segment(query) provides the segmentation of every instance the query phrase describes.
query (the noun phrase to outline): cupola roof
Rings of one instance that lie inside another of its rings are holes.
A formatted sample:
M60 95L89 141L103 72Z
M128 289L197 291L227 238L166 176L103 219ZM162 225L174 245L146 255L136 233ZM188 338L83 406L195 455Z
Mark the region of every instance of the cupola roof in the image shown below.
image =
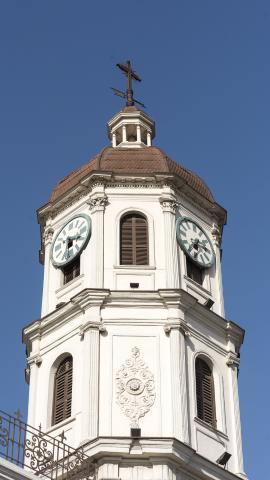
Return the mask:
M107 146L99 154L84 165L63 178L56 186L53 190L50 198L50 202L54 202L71 189L80 183L81 180L90 173L104 172L121 175L133 176L138 176L166 174L173 174L210 202L215 202L214 198L210 190L203 180L196 174L175 162L171 159L159 148L155 146L148 146L136 148L113 147Z

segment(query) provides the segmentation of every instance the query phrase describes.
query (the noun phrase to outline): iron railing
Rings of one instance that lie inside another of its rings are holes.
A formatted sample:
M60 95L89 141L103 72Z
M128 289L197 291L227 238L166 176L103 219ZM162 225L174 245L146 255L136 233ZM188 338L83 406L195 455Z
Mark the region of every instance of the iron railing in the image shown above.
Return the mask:
M30 426L21 420L18 415L14 417L0 410L0 456L17 465L33 472L40 477L47 478L53 480L93 480L95 476L95 468L89 457L85 454L83 448L74 449L63 442L45 433ZM62 440L64 436L63 432Z

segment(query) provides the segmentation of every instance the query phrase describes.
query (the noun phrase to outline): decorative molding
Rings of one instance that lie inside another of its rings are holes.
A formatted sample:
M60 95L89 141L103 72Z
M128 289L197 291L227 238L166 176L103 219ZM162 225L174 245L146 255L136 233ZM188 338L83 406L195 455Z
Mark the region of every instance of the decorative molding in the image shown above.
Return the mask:
M131 358L127 359L123 365L121 366L116 375L116 400L125 416L130 417L130 426L133 428L139 428L139 419L149 412L155 400L155 388L154 377L145 363L140 357L140 349L136 346L131 349Z

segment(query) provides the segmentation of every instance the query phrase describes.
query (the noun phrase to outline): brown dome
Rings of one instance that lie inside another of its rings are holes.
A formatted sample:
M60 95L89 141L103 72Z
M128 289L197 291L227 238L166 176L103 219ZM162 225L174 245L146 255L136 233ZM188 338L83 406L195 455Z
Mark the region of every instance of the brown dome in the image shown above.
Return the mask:
M169 158L160 148L152 146L143 148L118 148L108 147L104 148L100 154L83 166L74 171L59 182L52 192L50 199L51 203L56 200L77 184L87 175L92 172L102 171L111 172L115 174L140 175L170 173L179 177L197 192L209 201L214 202L213 195L207 186L199 176L188 170Z

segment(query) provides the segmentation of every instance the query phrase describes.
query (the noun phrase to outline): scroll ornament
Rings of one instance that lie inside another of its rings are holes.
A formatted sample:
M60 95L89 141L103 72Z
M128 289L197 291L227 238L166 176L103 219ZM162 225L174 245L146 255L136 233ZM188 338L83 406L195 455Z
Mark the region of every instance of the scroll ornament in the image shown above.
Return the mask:
M125 361L116 374L116 400L122 411L130 420L130 426L133 428L139 428L139 419L145 415L150 409L154 403L155 399L155 390L154 377L153 375L145 363L140 357L140 352L139 348L135 346L132 349L130 358Z

